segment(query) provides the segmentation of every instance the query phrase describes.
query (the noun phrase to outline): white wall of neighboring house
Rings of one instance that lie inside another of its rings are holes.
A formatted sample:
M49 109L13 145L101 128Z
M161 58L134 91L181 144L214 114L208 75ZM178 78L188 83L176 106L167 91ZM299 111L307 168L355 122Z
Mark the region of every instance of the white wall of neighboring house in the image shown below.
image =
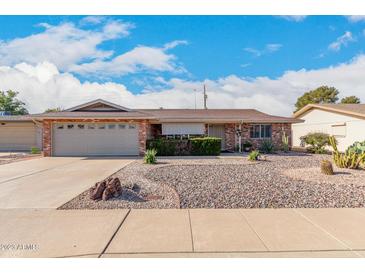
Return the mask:
M292 125L292 129L293 147L300 147L301 145L300 137L312 132L320 132L335 136L338 142L338 149L341 151L345 151L347 147L351 145L356 141L365 141L365 119L357 118L343 114L340 114L324 110L316 109L312 109L305 113L300 117L297 117L305 121L302 123Z

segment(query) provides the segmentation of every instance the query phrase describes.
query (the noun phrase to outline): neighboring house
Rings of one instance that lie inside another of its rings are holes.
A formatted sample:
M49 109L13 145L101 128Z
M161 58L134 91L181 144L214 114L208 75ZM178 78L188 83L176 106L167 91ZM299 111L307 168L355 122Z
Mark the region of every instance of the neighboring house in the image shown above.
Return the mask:
M45 156L76 156L109 155L143 155L146 149L146 140L154 138L184 138L194 136L212 136L222 138L222 150L233 151L238 144L240 132L242 141L249 140L257 147L263 139L271 139L275 145L281 146L282 134L291 137L291 124L301 121L297 119L269 115L252 109L134 109L130 109L99 99L59 112L47 113L18 117L0 117L0 150L23 149L42 143L41 147ZM41 125L42 131L42 141L37 133L37 126ZM16 127L23 127L23 130L15 130ZM24 137L24 143L18 144Z
M292 131L293 147L299 147L304 145L301 142L300 137L312 132L320 132L335 136L338 142L338 149L341 151L345 151L347 147L351 145L356 141L365 141L365 104L310 104L293 114L293 118L301 119L305 121L300 124L292 124Z
M23 151L27 150L29 151L31 147L42 147L42 124L37 123L29 116L0 116L0 151Z

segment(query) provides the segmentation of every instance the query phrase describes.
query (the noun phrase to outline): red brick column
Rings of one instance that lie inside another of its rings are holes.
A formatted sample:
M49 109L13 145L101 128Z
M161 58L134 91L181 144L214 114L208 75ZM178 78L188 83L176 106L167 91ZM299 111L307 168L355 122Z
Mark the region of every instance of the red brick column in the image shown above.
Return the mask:
M233 123L229 123L231 124L225 124L225 148L226 150L230 150L234 151L235 147L235 124Z
M43 136L42 134L43 142L43 156L48 157L52 155L52 121L46 120L44 120L43 123Z
M142 120L139 124L139 130L138 134L139 142L139 155L142 156L145 154L146 150L146 146L147 136L148 132L149 124L147 120Z

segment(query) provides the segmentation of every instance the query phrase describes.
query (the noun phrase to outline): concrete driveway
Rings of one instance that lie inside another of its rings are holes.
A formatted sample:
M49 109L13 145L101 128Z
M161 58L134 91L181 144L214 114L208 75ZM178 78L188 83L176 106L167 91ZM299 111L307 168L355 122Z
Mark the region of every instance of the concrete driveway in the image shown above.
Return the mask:
M53 158L41 158L1 165L0 166L0 208L57 208L87 189L98 181L103 179L135 160L124 158L106 158L102 157L98 158L66 157L55 157Z

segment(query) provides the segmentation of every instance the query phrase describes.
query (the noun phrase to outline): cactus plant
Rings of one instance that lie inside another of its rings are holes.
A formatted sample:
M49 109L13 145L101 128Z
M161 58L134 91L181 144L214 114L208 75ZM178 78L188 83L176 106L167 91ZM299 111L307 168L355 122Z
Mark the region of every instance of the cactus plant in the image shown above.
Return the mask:
M348 147L346 151L350 151L348 152L354 151L358 153L364 153L365 151L365 141L359 142L360 141L356 141L356 142L352 144L352 145Z
M324 174L328 175L332 175L334 174L332 164L331 162L327 160L323 160L322 162L321 160L321 172Z
M282 147L284 152L288 152L289 150L289 138L290 137L286 136L285 132L283 132L282 139Z
M333 149L333 158L334 162L337 166L341 168L358 169L360 165L364 160L365 162L365 152L359 153L357 151L353 150L348 150L344 153L339 152L336 143L335 139L332 135L329 139L331 145Z

